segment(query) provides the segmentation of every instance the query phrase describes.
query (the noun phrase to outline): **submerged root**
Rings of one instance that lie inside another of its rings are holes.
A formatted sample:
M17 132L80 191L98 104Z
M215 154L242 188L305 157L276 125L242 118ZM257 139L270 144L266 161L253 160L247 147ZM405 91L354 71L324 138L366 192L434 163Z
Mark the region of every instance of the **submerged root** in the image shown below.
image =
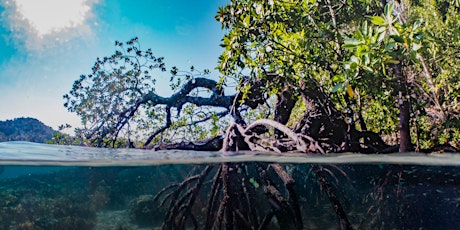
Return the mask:
M328 181L324 173L325 171L327 172L322 166L318 165L312 164L312 168L322 187L325 188L327 196L328 196L329 200L333 207L334 211L339 219L339 223L340 229L345 230L353 229L342 206L340 201L336 195L333 187Z
M271 225L276 223L280 228L289 229L303 229L303 224L298 201L294 189L295 182L285 170L278 164L252 164L253 168L243 163L225 163L218 166L209 188L209 194L205 213L197 214L197 210L192 209L198 190L204 191L203 182L214 166L207 166L202 173L192 176L180 183L169 186L160 191L155 198L162 205L169 202L169 206L161 229L184 229L190 227L199 228L200 224L204 224L204 229L267 229ZM198 214L206 217L205 224L197 221ZM249 171L256 173L255 177L250 175ZM260 197L265 195L266 199L261 201ZM277 184L273 181L282 181L282 184ZM165 197L161 201L159 197ZM274 223L273 218L278 219Z
M158 193L157 194L154 199L156 201L163 194L167 191L172 189L174 190L167 194L161 202L160 207L168 201L169 201L169 207L163 224L162 229L185 229L186 223L189 218L196 229L198 226L196 219L192 213L191 208L192 208L205 179L211 170L212 170L213 166L207 166L201 174L195 175L188 178L182 182L178 184L174 184L165 188Z

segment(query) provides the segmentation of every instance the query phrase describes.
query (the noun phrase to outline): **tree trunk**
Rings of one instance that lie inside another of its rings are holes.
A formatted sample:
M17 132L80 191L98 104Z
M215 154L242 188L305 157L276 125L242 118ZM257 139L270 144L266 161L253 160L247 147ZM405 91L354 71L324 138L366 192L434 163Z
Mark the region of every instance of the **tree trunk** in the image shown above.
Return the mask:
M284 125L286 125L289 120L291 114L294 107L295 106L297 97L291 93L290 88L286 88L278 95L277 96L277 103L276 101L274 116L274 120ZM284 137L283 133L276 129L275 130L275 137L278 138Z
M410 103L408 97L407 87L406 84L406 80L402 70L402 64L395 64L394 67L395 73L398 80L398 104L400 113L399 118L399 127L400 143L399 152L406 152L411 150L411 146L410 123Z
M275 116L274 120L284 125L288 122L293 108L294 108L296 101L296 96L295 96L291 93L289 88L285 88L278 96L277 94L277 102L275 108Z
M342 147L348 142L347 126L340 111L337 110L330 100L328 95L324 92L318 82L313 79L307 79L309 80L301 83L301 97L306 106L307 110L302 118L293 130L297 133L302 133L312 137L317 140L322 139L332 144L332 148L325 151L330 152L343 151Z

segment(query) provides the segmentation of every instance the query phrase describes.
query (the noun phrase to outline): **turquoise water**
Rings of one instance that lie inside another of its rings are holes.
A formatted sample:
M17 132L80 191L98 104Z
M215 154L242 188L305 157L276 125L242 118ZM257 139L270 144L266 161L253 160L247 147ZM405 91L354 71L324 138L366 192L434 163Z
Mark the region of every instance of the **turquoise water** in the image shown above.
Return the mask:
M457 229L460 225L460 154L393 154L385 155L333 154L325 156L311 155L285 155L254 153L226 154L215 152L171 151L159 151L123 149L103 149L73 146L60 146L21 142L0 142L0 229L207 229L211 228L232 229L338 229L345 218L353 229ZM333 204L340 205L345 214L339 215Z

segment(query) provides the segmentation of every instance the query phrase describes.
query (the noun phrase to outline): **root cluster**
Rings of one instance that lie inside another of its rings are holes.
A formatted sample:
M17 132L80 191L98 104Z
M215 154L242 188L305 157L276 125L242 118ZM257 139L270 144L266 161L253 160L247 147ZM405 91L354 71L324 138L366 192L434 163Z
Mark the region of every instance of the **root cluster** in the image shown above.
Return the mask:
M168 205L162 229L184 229L189 226L198 229L268 229L275 225L281 229L303 229L303 222L297 195L295 191L295 181L280 164L272 163L256 163L252 164L238 163L223 163L219 165L208 165L200 169L200 172L190 176L182 182L166 187L158 193L154 200L160 201L160 206ZM253 151L282 153L290 151L307 153L314 152L323 154L324 150L317 141L307 135L295 133L285 126L272 120L262 119L246 127L236 124L230 126L223 141L223 151L235 151L248 149ZM323 170L322 166L312 165L313 170L322 188L324 188L336 214L341 229L351 229L351 225L348 220L333 187L328 181L326 177L327 170ZM273 140L260 136L272 127L282 132L286 136ZM206 208L200 211L192 208L198 199ZM204 186L208 185L209 191L204 199L199 191L204 191ZM208 176L214 172L214 177L207 184Z

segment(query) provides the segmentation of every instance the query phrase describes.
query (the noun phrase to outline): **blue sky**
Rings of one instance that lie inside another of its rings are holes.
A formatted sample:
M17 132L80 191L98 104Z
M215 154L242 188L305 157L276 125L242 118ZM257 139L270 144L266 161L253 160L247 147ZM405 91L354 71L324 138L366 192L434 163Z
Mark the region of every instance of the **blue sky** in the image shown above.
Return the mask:
M114 51L114 40L123 42L137 36L143 48L152 48L157 57L164 56L167 67L177 66L185 70L192 65L199 69L214 69L222 49L219 45L224 33L219 23L213 19L219 7L225 5L228 1L220 0L214 1L198 0L194 1L102 0L1 0L0 8L0 121L20 117L33 117L56 129L61 124L68 123L75 127L80 124L79 118L64 108L62 96L70 90L73 82L82 74L89 73L96 58L111 55ZM157 91L161 94L169 94L168 87L159 86L167 83L169 75L158 76ZM218 76L217 71L212 71L213 75Z

